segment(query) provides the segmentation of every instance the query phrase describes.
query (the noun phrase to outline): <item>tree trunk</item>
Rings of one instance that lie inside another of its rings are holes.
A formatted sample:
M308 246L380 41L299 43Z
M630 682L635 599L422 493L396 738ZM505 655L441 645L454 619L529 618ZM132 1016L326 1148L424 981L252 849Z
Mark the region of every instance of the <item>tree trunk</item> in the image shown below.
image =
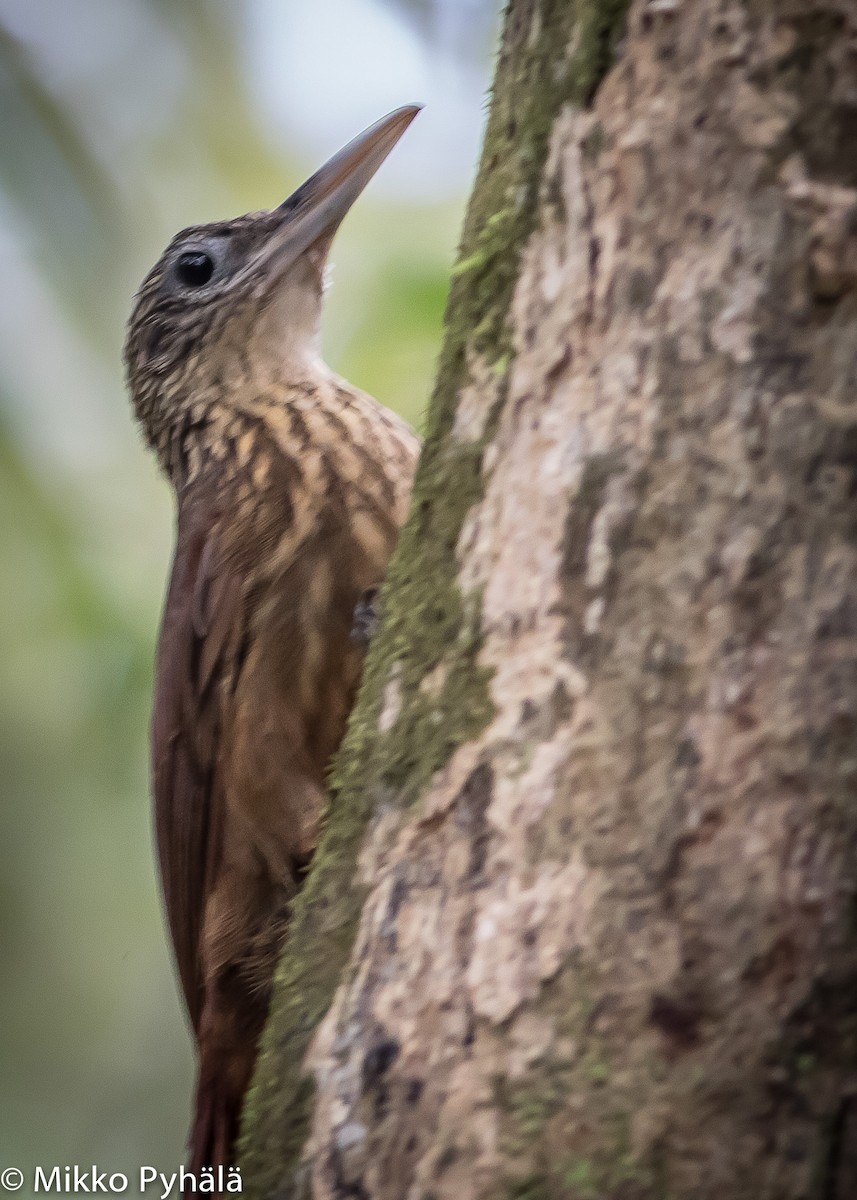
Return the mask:
M244 1170L251 1195L390 1200L717 1198L855 1200L857 1183L857 2L829 0L511 0L484 151L453 284L445 345L413 507L385 592L386 615L337 775L329 829L295 916L246 1118Z

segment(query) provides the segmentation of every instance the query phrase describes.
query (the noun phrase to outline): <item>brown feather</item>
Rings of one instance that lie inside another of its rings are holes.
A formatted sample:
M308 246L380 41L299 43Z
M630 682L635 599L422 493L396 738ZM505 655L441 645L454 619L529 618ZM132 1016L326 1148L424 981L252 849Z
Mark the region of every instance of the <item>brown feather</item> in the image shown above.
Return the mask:
M129 381L138 417L176 492L178 513L176 548L158 648L152 742L156 834L166 910L177 966L199 1052L196 1109L191 1135L191 1169L229 1164L292 902L318 839L324 812L325 776L343 733L360 677L363 656L351 634L358 601L382 581L407 504L419 444L403 422L328 372L315 353L325 255L336 223L336 195L367 176L413 117L414 109L391 115L318 175L294 205L180 233L141 287L125 346ZM292 252L318 202L335 222L295 256ZM180 270L187 256L212 267L199 287Z
M346 487L344 473L352 460L347 446L301 471L280 445L281 408L252 426L253 454L242 470L233 454L201 456L198 471L180 492L176 550L159 645L152 738L157 836L165 902L180 977L199 1049L200 1065L190 1161L198 1166L228 1162L266 1011L274 968L287 930L289 908L318 838L324 809L324 781L330 758L340 742L359 679L363 657L351 638L353 615L363 590L381 580L397 534L397 517L383 502L407 489L398 457L411 440L397 424L379 443L381 484ZM253 473L265 486L245 487ZM243 422L230 419L237 437Z

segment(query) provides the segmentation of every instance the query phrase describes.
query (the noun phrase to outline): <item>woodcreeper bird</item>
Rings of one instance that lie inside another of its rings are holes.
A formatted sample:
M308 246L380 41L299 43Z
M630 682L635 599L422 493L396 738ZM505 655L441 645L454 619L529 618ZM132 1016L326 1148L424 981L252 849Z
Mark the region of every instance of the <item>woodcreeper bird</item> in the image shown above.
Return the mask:
M384 576L408 502L418 450L417 438L399 418L333 374L320 359L318 345L324 274L331 240L348 210L419 111L413 105L393 112L360 135L275 209L182 231L175 237L137 293L124 348L127 379L139 423L177 495L177 536L158 648L151 739L156 838L168 924L198 1054L195 1112L190 1135L190 1169L231 1164L240 1115L267 1009L275 964L287 932L292 902L316 845L325 808L325 774L342 737L361 673L363 650L354 628L355 613Z

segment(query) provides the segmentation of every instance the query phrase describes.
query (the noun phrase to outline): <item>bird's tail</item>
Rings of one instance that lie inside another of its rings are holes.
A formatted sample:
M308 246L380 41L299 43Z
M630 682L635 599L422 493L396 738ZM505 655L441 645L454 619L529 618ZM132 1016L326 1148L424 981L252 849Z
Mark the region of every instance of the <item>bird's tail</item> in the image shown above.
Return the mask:
M197 1181L205 1168L212 1168L216 1178L218 1166L228 1169L234 1163L235 1145L238 1137L241 1107L243 1097L232 1089L224 1088L223 1081L201 1075L197 1087L194 1120L190 1136L189 1153L189 1171ZM190 1191L185 1191L184 1200L195 1194L196 1188L189 1184Z
M198 1050L198 1072L193 1121L189 1141L189 1170L198 1181L205 1168L212 1168L216 1179L226 1177L226 1173L234 1164L244 1098L250 1084L255 1060L258 1039L267 1009L256 997L227 992L221 979L219 990L212 986L208 991L197 1034Z

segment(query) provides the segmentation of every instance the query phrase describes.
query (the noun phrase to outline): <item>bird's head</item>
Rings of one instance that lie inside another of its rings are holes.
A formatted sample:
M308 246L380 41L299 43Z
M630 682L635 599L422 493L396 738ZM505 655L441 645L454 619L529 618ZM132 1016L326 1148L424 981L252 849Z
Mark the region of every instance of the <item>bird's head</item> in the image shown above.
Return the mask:
M193 416L195 408L214 390L228 396L303 367L316 356L325 263L331 241L345 215L416 115L418 105L396 110L363 132L323 166L276 209L187 229L177 234L144 281L136 297L127 332L124 353L128 382L135 408L148 439L163 456L171 432Z

